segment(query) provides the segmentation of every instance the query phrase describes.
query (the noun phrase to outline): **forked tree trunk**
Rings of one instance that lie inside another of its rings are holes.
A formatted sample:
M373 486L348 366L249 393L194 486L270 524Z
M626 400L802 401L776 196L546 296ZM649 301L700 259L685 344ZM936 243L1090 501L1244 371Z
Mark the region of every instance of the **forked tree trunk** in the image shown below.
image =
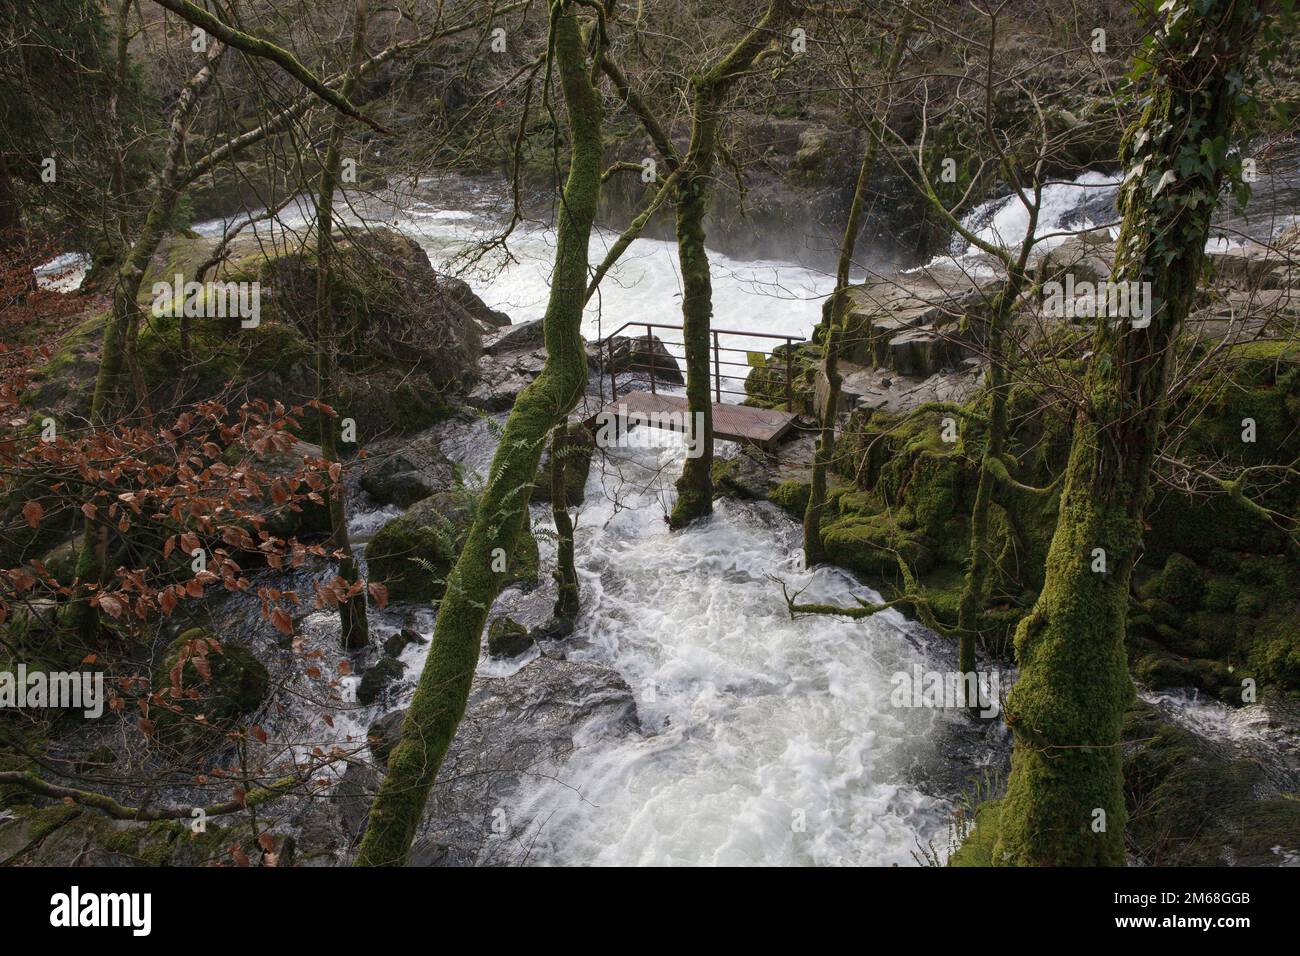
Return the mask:
M1142 513L1149 496L1150 471L1163 420L1172 348L1195 295L1212 213L1218 197L1249 51L1260 21L1260 5L1252 0L1177 0L1166 16L1164 32L1146 54L1155 59L1146 77L1150 99L1142 117L1126 137L1123 166L1132 172L1121 193L1122 222L1113 279L1151 283L1151 322L1142 329L1125 320L1100 320L1085 388L1087 403L1076 417L1059 516L1048 557L1045 584L1031 613L1021 623L1015 636L1020 676L1007 702L1006 717L1015 734L1011 774L994 851L995 862L1016 865L1123 865L1126 815L1122 787L1120 740L1123 715L1133 696L1124 643L1130 575L1142 538ZM1104 555L1105 572L1093 570Z
M317 241L317 263L315 296L318 399L332 408L338 407L338 381L337 362L339 330L335 326L331 299L334 251L332 206L341 164L340 152L345 128L344 117L336 112L321 172L316 211ZM339 554L339 575L350 588L358 583L359 574L348 536L344 486L340 468L337 480L333 479L327 497L331 532L330 549ZM361 649L368 642L367 601L363 587L354 595L338 602L342 645L348 649ZM340 92L345 99L351 98L363 59L368 0L355 0L350 67ZM321 412L319 416L322 457L332 464L339 462L338 441L339 423L336 418Z
M552 0L551 63L563 88L571 134L571 159L558 217L556 255L548 305L543 321L547 358L543 371L518 397L507 421L474 519L440 605L431 648L404 723L400 740L390 756L387 774L376 797L357 859L357 865L400 865L405 862L431 787L464 712L479 654L481 635L489 609L503 587L505 575L493 570L495 549L511 554L526 519L529 499L546 439L578 401L586 385L587 367L580 330L588 271L588 246L599 193L601 166L601 105L589 72L583 39L570 0Z

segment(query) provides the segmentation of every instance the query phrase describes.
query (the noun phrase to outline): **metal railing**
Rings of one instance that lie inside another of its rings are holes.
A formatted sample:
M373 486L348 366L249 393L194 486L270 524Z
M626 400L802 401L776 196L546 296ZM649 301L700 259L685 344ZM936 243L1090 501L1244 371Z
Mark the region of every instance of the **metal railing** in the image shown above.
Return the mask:
M658 384L667 382L658 372L668 372L668 367L657 354L654 342L656 338L666 350L673 345L685 352L685 340L669 341L655 334L656 329L682 334L684 326L659 323L627 322L598 342L598 354L604 367L600 376L600 398L604 402L604 372L609 375L612 402L618 395L618 372L621 365L625 372L648 371L650 391L655 395ZM712 329L710 381L715 403L722 404L722 394L748 395L745 389L723 388L723 367L749 369L755 368L749 357L755 354L771 356L779 346L774 344L771 349L749 349L721 344L720 336L737 336L781 342L788 346L804 340L799 337L772 333L763 333L729 329ZM786 396L786 409L793 412L793 348L786 348L783 367L766 364L762 366L769 372L781 372ZM617 338L626 339L628 353L624 362L616 360ZM725 353L744 353L745 362L721 357ZM645 331L634 335L624 334L628 329ZM685 368L674 369L685 379ZM646 342L644 350L637 349L640 341Z

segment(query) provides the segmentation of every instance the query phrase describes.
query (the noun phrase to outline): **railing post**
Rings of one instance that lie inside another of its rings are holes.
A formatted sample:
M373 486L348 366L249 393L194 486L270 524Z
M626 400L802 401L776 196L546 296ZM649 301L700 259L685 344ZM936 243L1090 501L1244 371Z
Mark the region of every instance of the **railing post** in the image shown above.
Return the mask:
M720 356L719 339L718 334L715 330L712 334L714 353L715 377L715 400L717 404L721 404L721 387Z
M650 389L652 394L656 394L655 368L656 360L656 355L654 345L654 338L651 331L651 327L648 323L646 326L646 346L649 351L650 359Z
M786 373L787 411L793 412L792 368L792 359L793 353L792 340L787 337L785 343L787 347L786 360Z

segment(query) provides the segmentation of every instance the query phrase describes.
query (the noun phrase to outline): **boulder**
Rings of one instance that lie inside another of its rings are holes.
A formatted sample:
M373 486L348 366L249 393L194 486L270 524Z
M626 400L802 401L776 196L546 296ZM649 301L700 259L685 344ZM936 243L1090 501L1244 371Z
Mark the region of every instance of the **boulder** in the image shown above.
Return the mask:
M369 706L378 700L392 683L401 678L407 666L395 658L386 656L364 671L357 687L357 701L363 705Z
M412 629L405 627L386 638L383 644L384 652L386 656L395 658L400 656L407 646L412 643L419 644L427 643L426 639Z
M527 628L507 616L497 616L490 621L487 630L488 651L490 656L500 658L511 658L519 656L529 650L534 643Z
M405 708L388 713L371 724L367 734L370 750L377 763L386 764L391 753L400 738L401 729L407 712Z
M466 397L466 404L473 408L492 413L505 411L511 408L518 393L539 375L545 359L544 349L518 352L512 352L499 356L485 355L479 364L478 371L479 381Z
M615 374L632 373L649 380L653 371L654 381L677 385L685 385L685 379L677 360L658 337L648 333L638 337L617 336L604 343L593 343L588 352L589 365L608 375L612 369Z
M454 465L442 452L435 441L426 436L412 441L385 442L380 446L369 446L367 459L363 463L361 486L377 504L393 504L405 509L438 492L448 491L455 484L456 470Z
M484 823L494 819L493 809L512 805L511 798L524 785L563 762L578 748L577 740L589 741L594 735L616 736L638 732L635 699L625 680L611 668L587 661L560 661L540 656L506 678L476 674L465 714L444 761L439 785L431 791L424 818L413 845L410 862L412 866L517 864L526 852L518 841L525 833L535 835L537 822L527 815L506 814L507 833L498 833Z
M536 319L510 325L485 343L483 350L487 355L496 356L515 351L528 350L540 347L544 344L544 328L542 319Z
M153 688L170 707L155 707L150 711L160 742L177 749L186 749L197 743L215 744L224 741L226 732L257 710L267 696L270 682L267 669L249 648L230 642L221 642L201 628L192 628L179 635L167 648L153 678Z
M464 495L443 491L420 500L400 516L383 525L366 546L365 555L370 579L381 581L387 586L390 600L416 602L436 601L442 596L445 578L450 571L470 518L469 504Z
M1086 233L1069 238L1045 252L1030 271L1039 282L1063 282L1066 275L1073 275L1075 283L1089 282L1095 283L1108 281L1113 269L1115 250L1113 245L1099 233Z
M412 239L378 228L339 241L334 297L334 321L340 336L338 418L353 418L362 441L395 430L416 431L445 418L449 411L442 394L472 381L481 346L481 330L474 316L487 306L468 307L470 292L455 281L439 279L423 250ZM242 327L239 317L187 319L190 356L181 355L179 318L155 312L141 330L138 354L147 385L176 388L176 368L188 368L182 401L217 396L232 381L251 397L304 406L316 395L315 260L311 250L284 247L252 236L237 239L213 281L259 283L260 307L257 326ZM151 281L173 281L173 271L192 268L191 257L173 249L151 269L143 288L149 290ZM304 438L319 438L320 416L308 410L301 417ZM173 240L209 250L213 240L191 235Z
M439 492L416 503L402 515L384 524L366 545L365 554L369 578L386 584L391 601L425 603L439 600L472 518L473 495L460 486L452 490ZM538 575L538 545L530 529L525 529L507 563L507 583L535 583Z
M929 326L922 326L903 333L890 339L888 343L891 367L900 374L920 378L926 378L958 365L968 352L960 341Z

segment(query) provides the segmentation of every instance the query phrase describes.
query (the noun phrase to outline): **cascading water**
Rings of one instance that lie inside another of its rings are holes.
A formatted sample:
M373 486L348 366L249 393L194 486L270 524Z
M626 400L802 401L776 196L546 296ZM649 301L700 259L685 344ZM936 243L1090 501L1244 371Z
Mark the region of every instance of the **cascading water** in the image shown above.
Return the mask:
M1004 763L1007 741L998 724L977 728L956 710L891 705L892 677L914 669L952 671L954 647L892 611L858 622L822 616L790 620L777 578L802 591L801 600L846 604L876 595L842 570L801 570L799 526L771 505L721 500L711 520L670 535L662 519L685 447L665 432L659 449L621 449L594 464L576 538L583 607L577 632L565 641L566 657L615 667L633 691L641 733L594 723L577 729L569 758L538 768L502 809L522 834L524 850L492 858L495 863L910 864L919 845L943 844L952 804L980 766ZM806 336L814 326L832 278L789 263L740 263L714 255L714 325ZM680 285L673 245L643 238L633 245L588 311L583 330L590 338L626 321L679 323ZM461 208L408 202L379 211L372 220L411 233L440 267L495 221L493 191L461 188ZM518 322L539 317L545 302L554 237L542 228L520 228L511 240L516 260L493 274L468 275L479 296ZM1107 223L1114 197L1113 179L1089 173L1075 183L1050 188L1040 234ZM1014 203L1002 200L978 208L966 221L990 240L1013 243L1025 230ZM362 745L371 722L409 701L410 686L385 704L347 709L332 724L333 741ZM491 430L479 423L442 447L467 470L484 472L495 445ZM386 624L406 619L427 637L433 628L428 609L395 608L374 614ZM334 617L319 611L301 623L314 647L333 644ZM362 539L395 513L352 509L352 531ZM481 672L504 677L528 665L535 653L521 662L480 661ZM428 645L409 644L401 653L410 678L419 673ZM603 255L613 236L599 231L592 241L593 262ZM291 705L287 720L310 720L310 707ZM549 511L534 508L534 521L549 523ZM521 595L513 588L500 601L518 604ZM300 227L306 218L289 215L286 227ZM544 568L551 548L542 541Z

